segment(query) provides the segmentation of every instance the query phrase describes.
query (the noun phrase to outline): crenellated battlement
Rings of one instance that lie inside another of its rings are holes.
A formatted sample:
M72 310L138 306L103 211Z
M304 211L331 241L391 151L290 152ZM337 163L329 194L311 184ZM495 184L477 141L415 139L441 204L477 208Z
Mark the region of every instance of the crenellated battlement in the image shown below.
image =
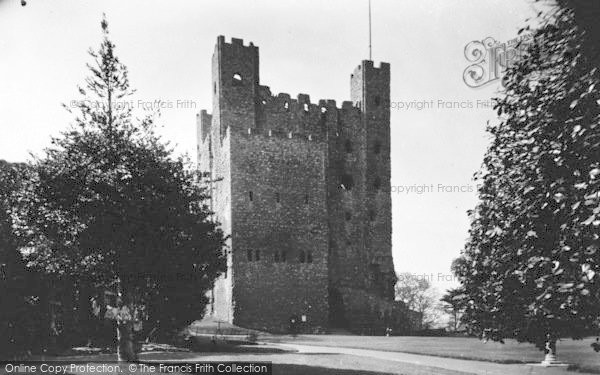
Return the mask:
M375 66L374 62L371 60L363 60L362 62L362 66L366 68L372 69L378 71L384 72L387 71L389 72L390 68L390 64L385 62L381 62L380 61L379 66Z
M310 114L322 114L332 110L343 111L360 111L360 108L350 101L344 101L341 107L337 107L335 99L321 99L315 103L311 102L309 94L299 93L294 100L289 93L279 93L276 95L271 94L270 86L259 86L259 93L260 103L270 109L272 109L277 112L285 112L289 113L300 112L307 112ZM305 103L308 107L303 107Z
M346 130L351 131L360 125L361 109L351 101L345 101L338 107L335 100L329 99L321 99L316 103L311 102L309 94L298 94L294 99L287 93L272 94L268 86L260 86L256 100L256 123L250 127L235 129L231 129L235 134L263 136L284 139L301 139L316 142L326 141L330 137L335 137ZM210 131L212 124L212 115L205 110L201 110L199 114L202 140L205 140Z
M248 42L250 43L246 46L243 39L232 37L230 42L226 42L225 36L221 35L220 34L217 38L217 44L220 45L233 45L245 47L252 47L256 48L258 47L254 46L253 42Z
M339 133L343 127L351 125L348 121L344 122L340 119L360 118L360 109L351 102L344 102L342 106L338 107L335 100L329 99L322 99L312 103L309 94L299 94L294 98L289 94L283 92L273 96L268 86L260 86L258 93L257 104L256 128L260 130L271 131L275 133L288 134L302 134L305 138L309 136L325 139L329 136Z

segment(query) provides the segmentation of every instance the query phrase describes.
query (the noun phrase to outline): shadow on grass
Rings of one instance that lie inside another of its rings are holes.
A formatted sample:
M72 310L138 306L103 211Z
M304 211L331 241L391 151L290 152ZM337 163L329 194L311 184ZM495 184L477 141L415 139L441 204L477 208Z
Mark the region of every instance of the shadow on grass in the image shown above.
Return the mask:
M503 359L485 358L481 356L456 355L448 354L415 352L417 351L399 350L395 351L387 350L379 350L392 353L403 353L417 355L428 356L452 359L487 362L501 364L517 364L524 365L536 362L521 360ZM567 368L568 371L577 372L582 372L596 374L600 374L600 367L596 366L592 366L575 364L570 364ZM301 354L307 354L306 352ZM359 349L363 348L357 347Z
M397 373L385 372L376 372L361 370L352 370L331 368L292 364L273 364L273 375L388 375L393 374L398 375Z
M277 348L273 346L265 345L259 345L255 344L249 345L245 344L241 345L237 344L222 344L216 345L197 346L192 349L190 353L243 353L270 354L285 353L296 352L296 350L288 349Z
M577 372L583 372L587 373L600 374L600 367L596 367L588 366L584 365L570 364L567 369L568 371Z

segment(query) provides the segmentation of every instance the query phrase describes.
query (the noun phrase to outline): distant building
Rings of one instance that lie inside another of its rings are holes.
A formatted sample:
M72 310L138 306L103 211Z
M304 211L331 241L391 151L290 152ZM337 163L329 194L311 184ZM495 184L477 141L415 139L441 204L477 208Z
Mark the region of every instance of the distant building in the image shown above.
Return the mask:
M213 114L203 110L198 115L198 158L200 168L212 176L212 208L226 233L230 235L227 273L216 282L209 311L213 317L244 327L279 332L290 331L292 318L300 330L307 332L336 328L381 334L392 323L395 276L391 248L390 141L390 65L382 62L378 68L371 61L363 60L351 76L351 101L345 101L339 109L333 99L311 102L308 95L302 94L293 99L287 94L272 95L269 87L260 85L258 47L235 38L228 43L219 35L212 61Z

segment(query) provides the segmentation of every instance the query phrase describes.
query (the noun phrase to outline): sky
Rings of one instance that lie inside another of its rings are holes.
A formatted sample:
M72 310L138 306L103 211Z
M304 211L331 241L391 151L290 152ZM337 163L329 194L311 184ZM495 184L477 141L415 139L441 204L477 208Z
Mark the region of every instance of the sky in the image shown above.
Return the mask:
M259 47L261 84L270 86L272 93L309 94L312 102L322 99L335 99L339 104L350 97L350 74L360 61L368 58L368 0L277 0L200 1L194 0L107 0L28 0L24 7L19 0L0 0L0 160L25 161L48 145L51 137L67 127L73 119L61 105L78 99L77 88L86 77L87 50L98 46L101 40L100 19L106 14L117 55L129 68L131 85L138 90L133 100L138 109L151 107L159 100L170 104L159 120L161 134L176 147L177 152L193 155L195 148L195 114L204 108L211 109L211 56L218 35L241 38ZM372 0L372 34L373 60L391 63L391 108L393 251L395 270L429 280L440 292L457 284L450 271L451 260L458 257L468 235L469 222L466 212L477 203L476 187L471 177L479 168L490 138L485 131L486 121L498 121L489 104L500 88L497 80L479 88L468 87L463 80L463 72L470 64L465 57L465 45L491 37L499 41L511 40L543 6L531 0Z

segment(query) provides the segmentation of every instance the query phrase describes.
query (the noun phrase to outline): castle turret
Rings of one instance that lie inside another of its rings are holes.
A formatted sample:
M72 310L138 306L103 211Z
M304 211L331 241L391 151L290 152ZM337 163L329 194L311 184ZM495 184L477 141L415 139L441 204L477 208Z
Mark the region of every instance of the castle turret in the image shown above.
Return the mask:
M372 61L365 60L355 70L351 77L351 98L361 109L366 135L366 160L365 179L366 183L365 210L365 221L367 225L365 239L365 244L368 253L369 275L371 279L373 288L389 298L393 298L394 293L395 273L391 256L391 185L390 132L390 65L382 62L379 67L375 67Z
M256 108L258 96L259 78L259 57L258 48L251 43L246 47L242 39L232 38L231 43L226 43L224 36L219 36L213 57L213 114L218 114L218 122L220 126L220 132L223 137L230 127L237 130L255 127L256 119Z

